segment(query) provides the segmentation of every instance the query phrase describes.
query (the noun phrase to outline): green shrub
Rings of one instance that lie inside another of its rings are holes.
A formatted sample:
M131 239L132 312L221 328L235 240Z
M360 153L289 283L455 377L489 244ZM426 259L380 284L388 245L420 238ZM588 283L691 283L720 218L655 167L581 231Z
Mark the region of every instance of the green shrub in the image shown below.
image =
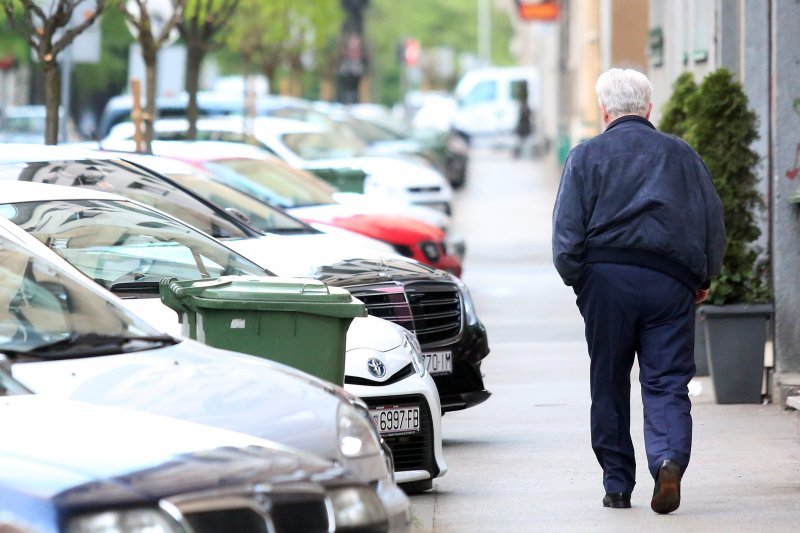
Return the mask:
M756 186L759 179L754 172L760 156L750 148L757 137L757 116L748 107L748 100L740 83L735 81L731 72L726 69L719 69L706 77L694 93L686 98L684 119L673 121L673 127L683 131L683 137L700 155L708 167L723 205L728 246L720 276L713 280L708 303L716 305L764 302L771 298L765 281L766 265L759 261L759 255L752 243L761 235L753 214L764 205ZM676 83L676 88L686 92L689 85ZM671 116L679 117L679 108Z
M697 92L697 86L693 78L693 74L689 72L683 72L672 85L673 91L670 98L665 104L663 110L661 119L658 125L660 131L681 137L685 136L687 125L686 121L687 117L686 105L689 98Z

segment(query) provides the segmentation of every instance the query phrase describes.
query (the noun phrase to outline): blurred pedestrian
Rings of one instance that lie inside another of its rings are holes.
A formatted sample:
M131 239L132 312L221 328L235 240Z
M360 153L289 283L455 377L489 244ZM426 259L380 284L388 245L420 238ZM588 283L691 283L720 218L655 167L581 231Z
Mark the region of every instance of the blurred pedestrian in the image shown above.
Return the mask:
M590 360L591 426L592 447L603 470L604 507L629 508L635 483L635 458L630 432L630 373L637 354L644 412L644 438L649 470L656 482L650 506L657 513L670 513L680 506L680 481L690 459L692 431L688 385L695 373L694 350L695 305L707 298L711 278L719 274L726 245L722 207L708 171L698 154L682 140L656 131L650 121L652 85L644 75L634 70L611 69L600 76L595 87L606 131L572 149L566 161L554 209L552 242L554 263L565 284L573 287L584 322Z
M528 102L528 87L526 82L523 82L520 87L519 96L519 110L517 122L514 130L517 137L517 141L513 151L514 158L518 159L528 150L528 138L533 134L533 114Z

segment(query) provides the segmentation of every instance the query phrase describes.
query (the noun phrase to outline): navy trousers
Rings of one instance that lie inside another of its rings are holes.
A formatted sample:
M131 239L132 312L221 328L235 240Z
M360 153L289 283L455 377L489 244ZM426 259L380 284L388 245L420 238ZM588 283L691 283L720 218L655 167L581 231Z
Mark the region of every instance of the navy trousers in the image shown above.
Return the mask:
M632 492L635 484L635 455L630 433L630 375L636 353L638 357L644 414L644 440L650 472L655 479L661 463L668 458L676 461L685 470L690 458L692 434L691 404L688 394L688 383L695 374L694 353L695 294L690 288L670 276L649 269L623 264L596 263L586 265L584 273L576 286L577 303L585 322L585 332L590 357L591 431L592 447L603 470L603 481L606 492Z

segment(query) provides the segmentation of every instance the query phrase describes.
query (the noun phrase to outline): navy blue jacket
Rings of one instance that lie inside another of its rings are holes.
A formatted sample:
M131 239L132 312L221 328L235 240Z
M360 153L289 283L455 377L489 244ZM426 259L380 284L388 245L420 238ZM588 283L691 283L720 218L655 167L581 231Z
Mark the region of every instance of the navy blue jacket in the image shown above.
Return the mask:
M565 164L553 214L553 261L566 285L579 285L584 264L600 262L629 264L652 269L673 276L694 290L709 287L711 278L719 274L726 246L722 205L713 185L710 173L698 154L684 141L657 131L649 121L638 115L626 115L612 122L602 134L575 147L570 153Z

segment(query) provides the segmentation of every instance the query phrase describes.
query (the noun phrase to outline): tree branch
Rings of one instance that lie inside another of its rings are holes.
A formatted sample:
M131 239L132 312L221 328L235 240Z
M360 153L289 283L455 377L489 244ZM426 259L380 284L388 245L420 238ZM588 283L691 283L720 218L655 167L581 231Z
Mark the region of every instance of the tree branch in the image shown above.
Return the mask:
M67 30L59 40L53 44L51 53L55 56L57 54L73 42L76 37L95 22L105 9L106 0L97 0L96 8L92 14L87 17L79 24ZM72 19L72 11L82 2L78 1L70 11L68 20Z
M4 11L7 15L7 19L11 27L21 35L32 49L38 49L38 44L34 38L36 34L36 30L30 17L30 13L26 11L24 14L23 20L27 23L25 27L22 27L19 22L19 18L14 15L14 8L12 0L2 0Z
M183 14L183 9L187 0L173 0L173 11L172 15L161 30L161 32L155 42L157 49L160 49L165 44L169 37L172 30L176 28Z

